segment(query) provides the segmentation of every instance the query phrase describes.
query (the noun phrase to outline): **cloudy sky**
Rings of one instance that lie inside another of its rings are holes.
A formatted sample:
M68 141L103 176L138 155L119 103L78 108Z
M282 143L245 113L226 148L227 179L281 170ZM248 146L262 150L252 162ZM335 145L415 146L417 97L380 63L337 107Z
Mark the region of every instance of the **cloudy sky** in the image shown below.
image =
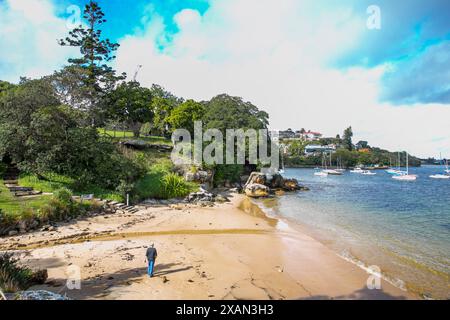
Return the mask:
M160 84L181 97L204 100L223 93L240 96L269 112L272 129L304 128L322 132L330 137L352 124L356 139L368 140L370 144L394 150L405 150L420 156L450 156L450 2L446 0L369 0L133 0L100 0L109 21L103 33L121 44L115 63L117 68L132 76L138 65L143 65L137 79L144 85ZM66 34L74 16L73 5L82 7L86 2L82 0L0 0L0 79L17 82L20 76L37 77L50 73L64 64L67 58L77 52L57 46L56 40ZM375 4L380 10L380 29L368 29L367 20L373 21L372 11L366 9Z

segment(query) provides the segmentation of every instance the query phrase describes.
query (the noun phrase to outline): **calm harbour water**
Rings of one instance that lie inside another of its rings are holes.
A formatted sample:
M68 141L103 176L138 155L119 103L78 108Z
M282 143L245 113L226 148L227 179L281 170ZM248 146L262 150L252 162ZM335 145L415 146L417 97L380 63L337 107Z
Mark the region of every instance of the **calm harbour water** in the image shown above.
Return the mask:
M362 262L367 266L375 265L380 267L384 275L401 286L403 281L406 289L435 298L448 299L450 295L450 180L435 180L428 177L432 174L443 172L442 166L426 166L419 168L412 168L410 173L420 175L416 182L397 181L382 170L378 171L376 176L366 176L347 172L342 176L315 177L313 169L287 169L284 176L297 179L309 187L312 191L293 194L262 202L267 210L306 227L312 235L342 256Z

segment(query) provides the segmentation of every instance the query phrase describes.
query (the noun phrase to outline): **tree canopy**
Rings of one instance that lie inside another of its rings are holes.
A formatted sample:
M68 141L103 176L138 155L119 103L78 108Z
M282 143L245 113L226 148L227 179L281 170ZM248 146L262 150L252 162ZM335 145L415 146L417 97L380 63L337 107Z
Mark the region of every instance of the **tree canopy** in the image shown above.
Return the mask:
M194 122L197 121L202 120L205 114L206 110L204 105L193 100L188 100L174 109L171 113L167 120L172 129L185 129L189 131L193 136L194 132Z
M108 107L108 117L113 120L118 120L127 124L132 130L135 136L139 135L142 124L151 121L153 117L153 112L151 108L152 94L150 89L141 87L139 83L134 81L132 82L126 82L122 83L107 96L106 100Z
M203 120L207 128L215 128L224 131L227 129L266 129L268 126L269 120L268 122L269 116L266 112L259 110L256 106L249 102L244 102L242 98L238 97L234 97L224 94L212 98L209 102L204 102L206 110Z
M348 150L351 151L353 150L353 145L352 141L353 135L352 127L347 127L349 128L345 129L342 140L343 147Z

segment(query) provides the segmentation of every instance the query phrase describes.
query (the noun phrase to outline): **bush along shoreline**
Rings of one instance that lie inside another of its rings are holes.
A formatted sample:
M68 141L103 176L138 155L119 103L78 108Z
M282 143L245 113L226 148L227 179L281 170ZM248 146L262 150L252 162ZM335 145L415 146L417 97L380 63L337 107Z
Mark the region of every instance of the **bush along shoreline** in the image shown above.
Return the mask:
M70 190L63 188L55 191L52 197L44 204L38 208L25 207L16 213L10 213L0 210L0 236L13 236L18 234L22 234L45 227L51 229L51 223L68 220L95 213L105 211L105 206L96 200L81 201L74 198Z
M5 293L12 293L17 292L21 290L25 290L35 285L39 285L45 283L48 277L47 270L42 270L34 271L29 268L25 266L21 266L18 259L14 257L13 253L4 253L0 255L0 289Z

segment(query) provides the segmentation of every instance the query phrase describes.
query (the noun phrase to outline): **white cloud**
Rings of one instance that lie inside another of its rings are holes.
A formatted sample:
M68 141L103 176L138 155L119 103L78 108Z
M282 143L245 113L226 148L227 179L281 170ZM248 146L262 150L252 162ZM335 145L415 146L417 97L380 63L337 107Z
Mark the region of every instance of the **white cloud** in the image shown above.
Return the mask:
M133 74L138 63L144 66L137 80L146 85L159 83L180 96L202 100L221 93L242 96L270 113L272 128L308 128L321 131L328 135L340 134L346 126L353 125L356 139L368 140L371 144L395 150L404 149L421 156L436 155L441 151L450 158L450 138L448 131L450 124L450 107L441 105L406 107L393 106L378 103L379 85L385 66L369 70L360 68L338 71L327 67L327 63L343 50L355 46L364 32L366 12L353 12L349 9L322 11L314 9L315 1L235 0L211 0L209 9L201 16L196 10L184 10L172 17L180 30L162 51L155 45L166 32L163 19L159 16L147 17L148 23L140 34L128 36L121 41L117 62L118 69Z
M55 8L50 0L6 0L6 2L0 5L0 79L16 82L20 79L16 78L18 74L29 77L39 77L50 73L65 63L68 57L74 54L74 49L70 48L62 48L58 45L57 40L64 37L68 31L65 20L55 16Z

